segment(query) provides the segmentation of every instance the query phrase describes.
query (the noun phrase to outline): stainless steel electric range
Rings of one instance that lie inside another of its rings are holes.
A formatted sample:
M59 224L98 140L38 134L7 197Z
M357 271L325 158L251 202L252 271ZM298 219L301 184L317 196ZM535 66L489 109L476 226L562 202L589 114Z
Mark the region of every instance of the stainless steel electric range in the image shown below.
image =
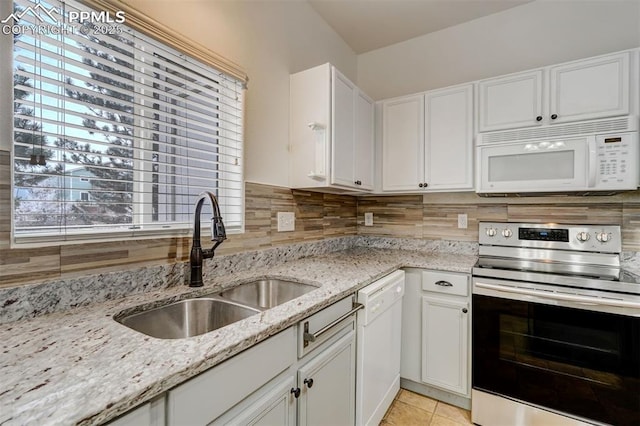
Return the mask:
M539 224L481 222L479 228L479 261L473 269L472 324L472 421L482 426L610 424L620 426L640 425L640 277L620 268L621 235L620 226Z

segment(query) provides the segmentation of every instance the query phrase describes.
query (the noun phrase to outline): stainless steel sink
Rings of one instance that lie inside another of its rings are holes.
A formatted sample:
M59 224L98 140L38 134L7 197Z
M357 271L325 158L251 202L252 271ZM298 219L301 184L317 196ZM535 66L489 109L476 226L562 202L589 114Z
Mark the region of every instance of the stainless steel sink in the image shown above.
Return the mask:
M217 294L220 297L262 309L268 309L286 302L301 296L318 288L311 285L291 281L276 279L264 279L246 283Z
M190 337L200 335L220 328L258 313L260 310L227 301L208 298L197 298L184 300L120 318L115 320L128 327L146 335L163 339L174 339Z

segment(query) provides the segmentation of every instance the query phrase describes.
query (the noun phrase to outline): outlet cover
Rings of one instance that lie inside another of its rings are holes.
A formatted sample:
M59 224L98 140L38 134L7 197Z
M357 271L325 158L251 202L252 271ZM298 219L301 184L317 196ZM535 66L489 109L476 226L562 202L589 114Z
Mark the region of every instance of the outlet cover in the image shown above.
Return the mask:
M295 230L295 212L277 212L277 232L287 232Z
M467 214L458 214L458 228L461 229L467 229L468 225L468 219Z
M373 226L373 213L371 212L365 212L364 215L364 225L367 226Z

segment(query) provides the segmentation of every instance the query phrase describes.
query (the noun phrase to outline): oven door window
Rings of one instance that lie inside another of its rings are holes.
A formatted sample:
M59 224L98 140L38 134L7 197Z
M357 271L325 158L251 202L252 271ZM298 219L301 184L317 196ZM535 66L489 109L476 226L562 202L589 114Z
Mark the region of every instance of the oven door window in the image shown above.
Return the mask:
M576 416L616 425L640 425L640 318L478 295L473 294L473 387Z

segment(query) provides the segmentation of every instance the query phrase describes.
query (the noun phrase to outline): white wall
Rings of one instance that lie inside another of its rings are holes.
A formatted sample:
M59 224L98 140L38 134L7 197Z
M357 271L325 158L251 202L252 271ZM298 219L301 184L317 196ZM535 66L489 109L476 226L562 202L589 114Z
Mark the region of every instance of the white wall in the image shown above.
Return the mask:
M267 1L173 0L127 0L125 1L148 16L198 42L213 51L239 64L249 75L249 88L246 93L245 162L245 179L249 181L284 186L289 185L288 166L289 74L327 62L331 62L350 79L355 80L357 76L357 59L355 54L305 1L287 1L271 0Z
M538 0L508 10L387 47L358 55L358 86L376 100L393 97L562 62L640 46L640 0Z

